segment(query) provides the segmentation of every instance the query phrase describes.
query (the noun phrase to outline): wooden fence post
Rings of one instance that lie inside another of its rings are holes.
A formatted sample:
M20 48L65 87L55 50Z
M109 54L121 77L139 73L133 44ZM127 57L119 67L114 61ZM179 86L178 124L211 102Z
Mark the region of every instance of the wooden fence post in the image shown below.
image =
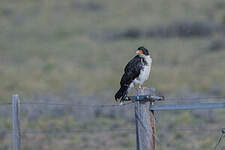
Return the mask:
M13 150L20 150L21 139L20 138L20 120L19 116L20 110L19 104L20 105L19 95L16 94L12 96L12 124L13 132L12 130L13 134Z
M136 134L137 146L137 150L156 150L155 135L155 123L154 112L149 110L150 104L150 102L146 101L137 101L139 100L135 101L135 109L136 127ZM137 96L142 95L155 95L155 90L151 88L146 88L142 89L138 89L137 92Z

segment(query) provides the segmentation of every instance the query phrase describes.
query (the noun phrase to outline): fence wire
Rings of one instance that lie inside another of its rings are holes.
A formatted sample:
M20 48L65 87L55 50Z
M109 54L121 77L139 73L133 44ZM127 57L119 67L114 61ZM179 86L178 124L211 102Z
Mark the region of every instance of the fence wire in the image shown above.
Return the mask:
M214 148L214 150L216 150L220 143L223 137L224 139L225 137L224 133L225 134L222 130L222 133L219 139Z
M65 106L82 107L119 107L131 104L132 102L125 103L121 105L119 104L88 104L82 104L66 103L61 103L45 102L29 101L21 101L20 104L25 105L52 105ZM165 101L175 101L173 102L191 101L202 100L200 101L207 100L215 100L213 101L220 100L225 100L225 96L211 96L207 97L165 97ZM9 102L5 102L7 103L0 103L0 105L10 105L13 103ZM114 101L113 99L112 101Z
M100 128L98 129L78 129L62 130L32 130L26 129L28 130L23 130L22 129L21 134L60 134L77 133L90 133L107 132L124 132L133 133L135 132L135 128L120 128L112 129L110 128L106 129L108 128L104 129ZM12 131L8 130L0 130L0 133L12 134Z
M133 133L135 132L135 128L113 128L115 129L109 128L107 129L101 128L97 129L80 129L60 130L25 130L21 131L21 134L58 134L79 133L89 133L108 132L120 132ZM122 105L116 104L84 104L64 103L46 102L28 101L21 101L20 104L23 105L37 105L58 106L64 106L80 108L86 107L91 108L110 108L108 107L115 108L121 108L125 106L133 104L133 102L127 102ZM212 96L210 97L168 97L164 99L167 101L173 101L175 102L180 101L178 102L187 101L191 101L202 100L200 101L207 100L225 100L225 96ZM203 127L195 128L190 128L186 127L188 128L179 128L171 129L171 131L186 132L202 132L204 129L204 132L218 132L222 129L214 128L201 128ZM223 131L218 141L215 145L214 150L216 150L221 142L224 137L225 139L225 135L224 130L221 131ZM6 130L0 130L0 134L12 134L12 131ZM156 136L161 134L159 133L156 135L154 135L158 144L161 146L162 144L158 136ZM8 103L0 103L0 106L5 106L13 104L10 102ZM158 117L155 117L156 122L158 122Z
M166 96L165 101L176 101L174 102L180 101L178 102L185 101L192 101L201 100L199 101L208 100L225 100L225 96L210 96L208 97L167 97Z
M92 133L97 132L129 132L133 132L137 129L135 128L118 128L114 129L110 128L106 129L102 128L97 128L99 129L81 129L63 130L57 130L59 129L53 130L25 130L21 131L21 133L26 134L62 134L67 133L78 132L82 133L88 132ZM211 128L206 129L198 128L174 128L176 129L172 129L169 131L186 132L195 132L202 133L204 129L204 132L220 132L221 130L221 128L215 128L209 129ZM0 133L5 133L10 134L13 132L9 130L0 130ZM224 133L223 135L225 136Z
M22 102L24 101L20 102L20 105L48 105L52 106L50 105L55 106L63 106L78 107L78 108L81 107L92 107L96 108L96 107L100 108L109 107L120 107L132 104L134 102L129 102L122 104L95 104L97 105L93 104L82 104L66 103L55 103L49 102L51 103L47 102ZM1 103L0 105L10 105L13 103Z

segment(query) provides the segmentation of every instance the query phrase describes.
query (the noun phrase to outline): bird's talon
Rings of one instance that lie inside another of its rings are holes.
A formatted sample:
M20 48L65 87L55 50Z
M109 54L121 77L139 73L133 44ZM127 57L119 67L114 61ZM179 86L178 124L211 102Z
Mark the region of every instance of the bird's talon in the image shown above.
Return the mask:
M143 87L140 85L138 85L138 89L141 89Z

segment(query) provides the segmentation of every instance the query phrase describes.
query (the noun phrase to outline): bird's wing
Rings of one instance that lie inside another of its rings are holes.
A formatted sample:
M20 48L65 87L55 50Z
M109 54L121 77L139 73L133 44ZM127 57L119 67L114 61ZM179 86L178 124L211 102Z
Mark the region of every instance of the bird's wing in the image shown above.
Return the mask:
M121 80L120 84L124 86L125 85L129 86L132 81L139 76L140 72L143 67L141 57L137 55L138 56L136 56L131 60L129 61L124 70L124 73Z

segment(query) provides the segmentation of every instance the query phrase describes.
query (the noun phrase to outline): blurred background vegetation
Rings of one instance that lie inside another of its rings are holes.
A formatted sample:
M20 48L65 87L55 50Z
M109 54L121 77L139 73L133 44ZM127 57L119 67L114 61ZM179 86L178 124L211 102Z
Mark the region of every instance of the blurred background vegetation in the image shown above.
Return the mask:
M28 0L0 0L0 102L10 102L11 94L16 93L22 96L23 101L61 102L78 104L97 104L114 103L113 96L119 86L119 81L125 65L135 54L136 49L140 46L144 46L152 51L153 65L150 80L146 82L146 86L155 88L167 96L184 96L188 97L203 96L225 96L225 0L219 0L114 0ZM100 127L113 129L118 127L123 128L135 127L132 106L115 109L108 108L100 109L87 109L66 107L30 106L22 106L22 129L61 130L81 128L87 129ZM173 112L168 113L160 112L158 116L159 123L158 128L163 133L159 135L160 142L159 149L178 150L188 150L192 149L201 150L212 149L219 133L199 132L180 132L172 129L192 126L197 127L202 126L206 128L221 128L225 123L224 110L214 111L208 110L206 111L195 111ZM135 149L135 132L96 132L94 133L74 133L54 135L38 134L27 134L23 136L23 150L34 150L38 149L47 150L67 149L72 148L85 150L102 149L115 150ZM0 106L0 130L11 130L9 106ZM0 132L0 149L5 150L11 149L11 137L5 132Z

